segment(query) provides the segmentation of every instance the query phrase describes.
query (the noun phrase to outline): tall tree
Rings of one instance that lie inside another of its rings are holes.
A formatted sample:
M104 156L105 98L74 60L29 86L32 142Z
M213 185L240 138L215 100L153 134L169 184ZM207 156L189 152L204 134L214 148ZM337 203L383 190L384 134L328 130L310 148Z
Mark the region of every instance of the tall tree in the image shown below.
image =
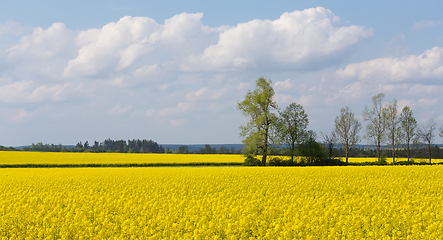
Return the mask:
M305 139L306 129L309 123L308 117L301 105L294 102L287 106L284 111L280 112L280 116L278 122L278 126L277 130L280 141L280 143L287 147L289 151L289 155L291 156L291 162L293 162L294 156L296 152L296 148L299 143Z
M361 124L358 120L354 115L349 107L341 108L340 116L337 116L335 120L335 131L338 143L342 144L345 151L346 157L346 163L348 163L348 157L350 149L357 144L360 140L358 133L361 129Z
M415 118L413 117L413 113L409 106L405 106L402 110L401 115L400 113L401 131L401 137L403 144L407 151L408 164L410 161L411 152L410 149L410 144L416 140L416 136L417 122Z
M337 132L333 131L330 133L325 133L321 132L321 133L323 140L324 144L326 145L328 149L328 153L329 159L332 159L332 152L335 144L337 140L336 133Z
M397 105L397 101L395 98L393 102L388 104L386 108L386 135L387 143L392 146L391 147L392 154L393 158L393 165L395 165L395 153L400 141L400 130L401 132L400 126L401 122L398 116Z
M271 85L272 81L262 77L259 77L256 82L254 92L248 91L244 100L238 104L238 110L240 110L245 117L250 118L246 125L240 127L240 136L244 138L243 142L247 150L247 154L254 157L258 154L262 154L262 164L265 165L267 156L271 149L270 139L272 127L277 122L277 117L273 111L278 109L277 103L273 100L275 93Z
M428 151L429 162L431 165L432 153L432 146L434 139L435 135L434 132L436 128L436 124L432 118L426 123L426 124L421 126L418 130L418 134L419 138L423 141L423 143L427 145Z
M375 145L378 159L379 163L381 160L381 144L384 139L384 134L386 127L386 110L383 106L383 100L385 96L383 93L381 93L372 97L372 102L373 104L371 108L365 107L363 114L364 120L370 122L366 126L366 131L365 138L367 139Z

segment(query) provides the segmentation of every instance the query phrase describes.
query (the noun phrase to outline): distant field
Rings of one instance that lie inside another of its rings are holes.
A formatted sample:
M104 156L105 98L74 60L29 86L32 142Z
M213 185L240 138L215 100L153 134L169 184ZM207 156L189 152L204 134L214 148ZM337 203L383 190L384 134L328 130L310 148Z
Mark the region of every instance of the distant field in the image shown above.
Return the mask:
M244 159L243 155L226 155L182 154L139 154L117 153L64 153L42 152L29 152L7 151L0 151L0 165L54 165L75 165L98 164L110 165L115 164L176 164L199 163L243 163Z
M107 165L126 166L139 166L143 165L147 166L154 165L183 165L187 164L192 165L224 165L241 165L244 161L244 156L240 155L208 154L156 154L102 153L64 153L42 152L0 151L0 166L6 167L10 165L13 166L55 166L59 165L70 166ZM359 158L351 157L348 162L353 163L376 162L378 158ZM412 159L416 162L428 162L428 159ZM432 159L432 163L442 163L443 159ZM397 158L396 161L407 161L407 158ZM387 158L387 163L392 163L392 158ZM346 161L342 157L341 161ZM297 156L296 161L300 160Z
M373 162L377 162L378 160L378 159L374 157L364 158L366 157L359 158L355 157L351 157L348 159L350 163L354 163ZM423 162L428 163L430 159L412 158L410 159L414 161L415 162ZM439 163L443 162L443 159L432 159L432 163ZM403 161L407 161L407 158L396 158L396 162ZM388 163L392 163L392 158L386 158L386 159ZM345 161L345 158L341 158L342 161Z

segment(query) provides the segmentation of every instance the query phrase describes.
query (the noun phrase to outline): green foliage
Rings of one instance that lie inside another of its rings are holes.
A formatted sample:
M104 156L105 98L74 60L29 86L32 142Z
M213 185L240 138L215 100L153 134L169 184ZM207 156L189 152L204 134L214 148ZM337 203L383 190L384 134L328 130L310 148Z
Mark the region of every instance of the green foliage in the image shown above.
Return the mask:
M213 148L208 144L206 144L205 147L200 149L199 153L204 154L215 154L217 152L215 148Z
M184 145L180 145L182 146L179 146L178 151L179 154L187 154L189 153L189 149L188 146Z
M5 147L1 145L0 146L0 151L16 151L16 149L15 148L11 146L12 147Z
M311 137L304 142L300 144L299 143L298 151L300 156L304 156L304 158L303 158L307 165L322 165L326 162L328 158L328 154L326 149L324 145L316 141L315 138Z
M247 166L261 166L262 164L262 162L257 158L253 156L247 156L245 159L244 164L242 165Z
M297 144L303 141L307 134L307 127L309 123L308 115L305 112L302 105L292 102L283 112L279 112L280 116L277 123L276 128L277 135L279 140L279 143L286 147L285 148L288 155L291 156L292 161L296 153Z
M381 154L379 162L381 165L387 165L388 164L387 161L387 156L386 158L385 154Z
M271 136L272 126L277 122L277 118L273 112L273 111L278 109L277 103L273 99L275 92L271 85L272 81L262 77L257 79L254 92L248 91L243 101L239 103L237 107L248 120L247 124L240 126L240 136L245 139L242 141L247 149L246 152L250 155L255 156L261 154L262 156L262 164L265 165L267 156L272 150L273 145L271 141Z

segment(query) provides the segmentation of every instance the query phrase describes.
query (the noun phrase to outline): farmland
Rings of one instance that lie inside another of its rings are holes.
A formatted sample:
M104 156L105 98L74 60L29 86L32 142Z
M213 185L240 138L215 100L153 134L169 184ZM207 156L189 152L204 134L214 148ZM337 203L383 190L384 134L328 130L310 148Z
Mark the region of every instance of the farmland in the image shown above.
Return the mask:
M35 166L43 166L69 165L73 166L77 165L81 166L94 164L99 165L109 165L111 166L117 164L125 165L136 164L147 164L147 166L157 164L172 164L209 163L241 164L245 158L241 155L215 155L193 154L137 154L115 153L64 153L42 152L36 152L0 151L0 165L5 166L11 165L20 166L32 165Z
M0 169L0 235L2 239L126 239L207 239L294 239L440 239L443 227L443 165L426 166L307 167L275 168L251 167L159 168L28 168Z
M0 151L0 166L6 167L10 166L19 167L33 166L34 167L57 166L130 166L134 165L139 166L174 165L184 165L215 164L240 165L244 160L244 156L231 154L226 155L224 154L147 154L106 153L70 153L62 152L58 153L50 152L31 152L9 151ZM350 157L348 162L353 163L376 162L378 158L354 158ZM412 159L416 162L428 162L428 159ZM433 159L432 163L442 163L443 159ZM397 161L407 161L407 158L397 158ZM392 158L387 158L387 163L392 163ZM297 157L296 161L301 161Z

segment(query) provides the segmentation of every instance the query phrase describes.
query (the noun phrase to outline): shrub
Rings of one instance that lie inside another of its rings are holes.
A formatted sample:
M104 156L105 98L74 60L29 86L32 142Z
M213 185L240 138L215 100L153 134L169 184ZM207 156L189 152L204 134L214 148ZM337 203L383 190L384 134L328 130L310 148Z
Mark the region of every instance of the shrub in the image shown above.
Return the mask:
M260 160L253 156L247 156L245 160L243 165L246 166L261 166L262 164Z

